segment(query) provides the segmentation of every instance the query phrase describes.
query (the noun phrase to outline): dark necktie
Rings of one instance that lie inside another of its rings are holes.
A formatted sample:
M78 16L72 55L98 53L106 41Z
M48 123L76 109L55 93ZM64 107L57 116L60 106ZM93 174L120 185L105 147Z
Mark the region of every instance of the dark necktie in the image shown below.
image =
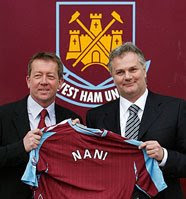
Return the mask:
M40 120L38 126L39 129L43 129L41 128L46 127L45 120L45 118L48 113L46 109L43 109L40 113Z
M139 109L140 108L136 105L134 104L130 106L129 109L129 115L128 119L126 123L125 136L126 137L130 139L136 139L136 140L138 139L138 135L140 123L140 120L137 114Z

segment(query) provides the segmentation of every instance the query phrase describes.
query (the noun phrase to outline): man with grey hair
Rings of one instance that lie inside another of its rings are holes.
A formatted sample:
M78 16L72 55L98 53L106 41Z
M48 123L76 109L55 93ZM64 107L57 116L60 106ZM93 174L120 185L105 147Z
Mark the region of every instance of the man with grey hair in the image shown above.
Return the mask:
M139 149L145 148L149 157L157 160L165 178L168 188L158 194L156 198L163 199L183 199L179 178L186 177L186 103L184 100L172 97L160 95L152 92L147 88L147 74L145 65L146 61L142 52L139 48L130 42L127 42L112 51L109 57L109 69L120 95L119 99L107 103L99 107L91 109L87 112L86 121L88 127L95 128L103 128L112 131L130 139L135 139L143 141ZM146 198L140 192L138 198Z

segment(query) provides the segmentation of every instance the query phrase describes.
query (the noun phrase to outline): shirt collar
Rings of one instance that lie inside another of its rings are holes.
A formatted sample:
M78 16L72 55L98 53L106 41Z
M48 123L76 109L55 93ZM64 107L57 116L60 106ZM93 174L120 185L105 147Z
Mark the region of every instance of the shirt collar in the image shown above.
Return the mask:
M43 107L38 104L31 96L30 94L27 100L27 106L28 112L30 115L31 113L34 119L40 114L41 110L42 112ZM55 111L54 106L55 108L55 104L53 101L53 103L46 108L46 109L48 112L49 118L51 118L55 115Z
M120 97L120 105L122 108L125 113L131 105L134 104L138 106L143 112L144 110L146 101L148 93L148 89L146 89L143 95L137 99L135 103L132 103L126 99L121 96Z

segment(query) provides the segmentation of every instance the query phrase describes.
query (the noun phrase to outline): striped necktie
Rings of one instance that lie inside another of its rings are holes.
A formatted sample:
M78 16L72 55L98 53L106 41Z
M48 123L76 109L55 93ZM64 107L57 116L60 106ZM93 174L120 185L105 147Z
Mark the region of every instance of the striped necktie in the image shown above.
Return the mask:
M140 120L137 114L139 109L139 107L137 105L133 104L129 107L129 116L126 123L125 136L126 137L130 139L134 139L136 140L138 139L138 135L140 123Z

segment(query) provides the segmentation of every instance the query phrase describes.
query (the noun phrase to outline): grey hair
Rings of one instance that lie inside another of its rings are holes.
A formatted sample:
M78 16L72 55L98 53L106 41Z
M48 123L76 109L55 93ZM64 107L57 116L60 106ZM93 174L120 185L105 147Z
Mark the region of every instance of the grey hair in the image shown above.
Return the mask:
M138 56L140 64L145 68L146 66L146 62L143 52L135 45L131 42L127 42L125 43L120 46L116 48L112 51L111 52L109 56L109 60L108 65L110 72L112 72L112 62L114 58L123 56L124 55L130 52L134 53Z

